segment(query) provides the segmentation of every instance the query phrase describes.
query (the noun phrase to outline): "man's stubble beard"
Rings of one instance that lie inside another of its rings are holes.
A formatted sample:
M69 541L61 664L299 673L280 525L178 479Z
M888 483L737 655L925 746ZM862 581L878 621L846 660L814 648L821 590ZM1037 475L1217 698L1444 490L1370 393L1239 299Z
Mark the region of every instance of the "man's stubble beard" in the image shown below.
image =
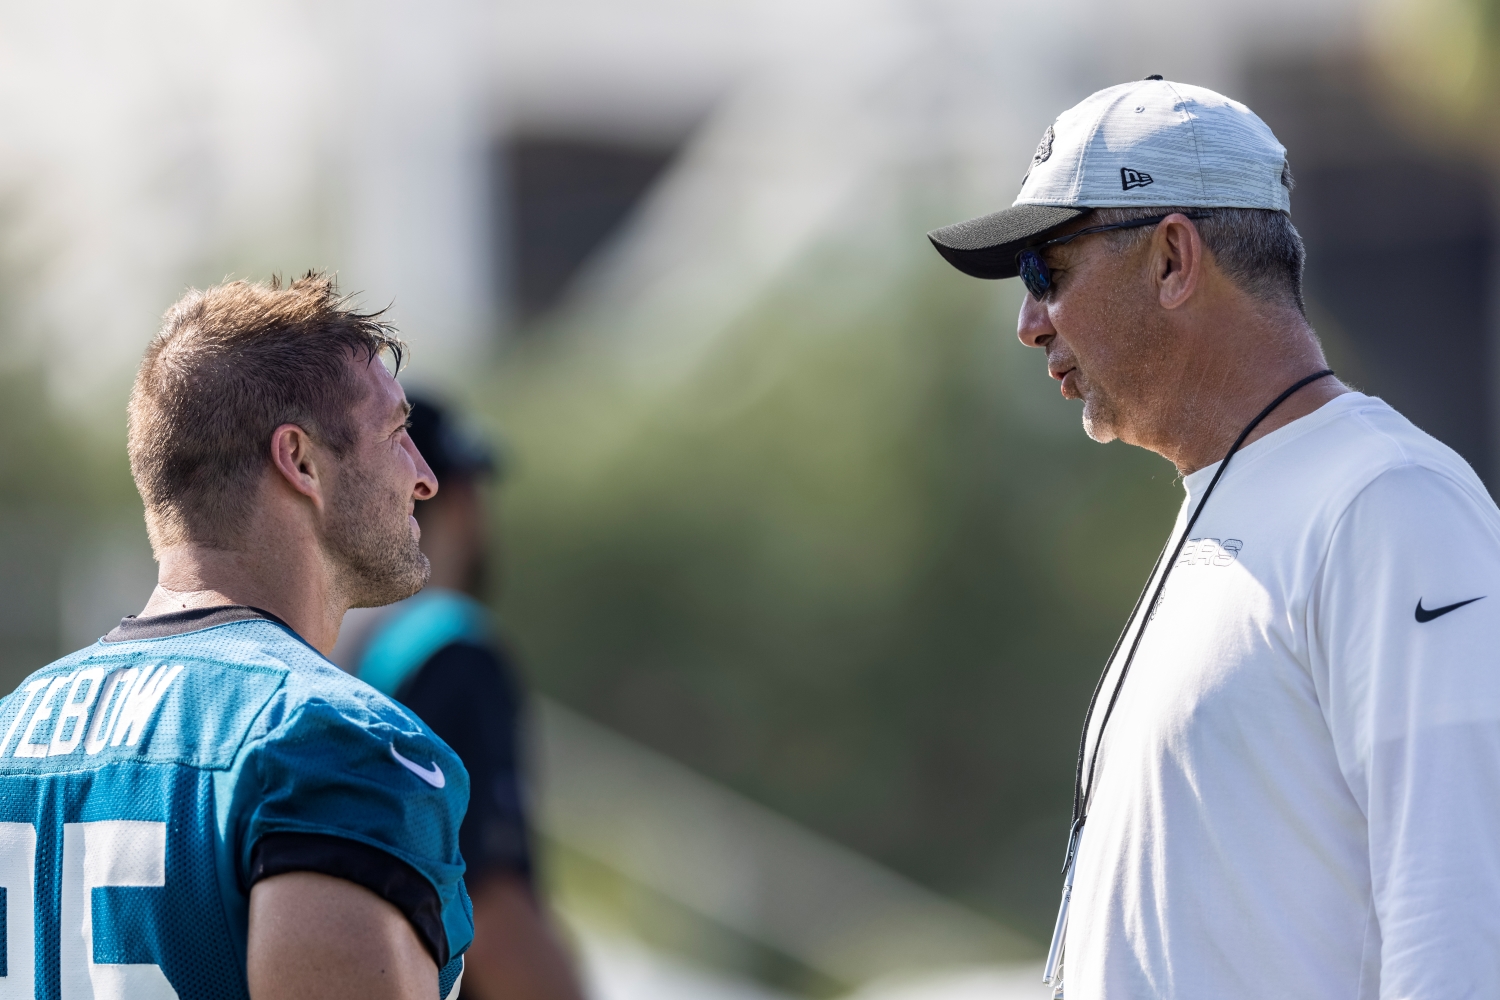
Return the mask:
M1074 379L1083 398L1082 424L1086 433L1096 443L1109 443L1117 439L1118 410L1110 396L1100 387L1093 384L1079 370Z
M1158 416L1160 381L1169 368L1167 330L1142 318L1125 313L1117 320L1122 328L1133 330L1131 335L1106 356L1092 359L1087 373L1079 360L1074 381L1084 402L1082 420L1085 431L1091 439L1099 443L1121 440L1141 446L1152 432ZM1104 379L1095 379L1090 373L1097 370L1106 374Z
M329 553L345 571L344 584L351 607L376 607L393 603L415 594L425 586L430 576L430 563L422 552L408 516L410 496L379 485L351 462L341 467L336 487L330 497L324 539Z

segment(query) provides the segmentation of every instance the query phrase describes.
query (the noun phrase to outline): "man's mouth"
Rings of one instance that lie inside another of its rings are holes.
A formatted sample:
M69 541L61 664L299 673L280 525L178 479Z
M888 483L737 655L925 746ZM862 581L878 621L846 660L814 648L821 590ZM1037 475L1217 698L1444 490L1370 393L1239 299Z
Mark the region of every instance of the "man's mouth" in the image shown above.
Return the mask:
M1079 398L1077 387L1077 367L1069 367L1064 369L1051 371L1048 373L1061 382L1060 390L1064 398Z

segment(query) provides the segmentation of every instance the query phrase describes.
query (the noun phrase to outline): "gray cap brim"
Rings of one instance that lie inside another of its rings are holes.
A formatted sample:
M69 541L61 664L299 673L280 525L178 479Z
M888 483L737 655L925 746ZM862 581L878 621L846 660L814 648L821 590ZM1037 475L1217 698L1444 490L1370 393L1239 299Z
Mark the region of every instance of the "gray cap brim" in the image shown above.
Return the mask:
M1028 245L1039 241L1051 231L1091 210L1081 207L1019 205L988 215L934 230L927 235L939 253L951 264L963 273L979 278L1000 279L1018 276L1015 256Z

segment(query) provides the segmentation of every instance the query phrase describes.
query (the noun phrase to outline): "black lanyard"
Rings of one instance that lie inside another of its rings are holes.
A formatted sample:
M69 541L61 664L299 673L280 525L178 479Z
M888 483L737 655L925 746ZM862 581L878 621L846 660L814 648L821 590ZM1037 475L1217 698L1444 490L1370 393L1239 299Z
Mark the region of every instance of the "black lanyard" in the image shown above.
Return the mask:
M1065 874L1070 867L1085 820L1104 734L1125 680L1150 619L1149 614L1134 637L1104 713L1092 753L1088 755L1087 778L1084 767L1090 724L1101 692L1114 660L1142 607L1152 579L1162 570L1148 606L1154 609L1162 594L1166 581L1209 498L1228 467L1230 460L1257 426L1291 395L1306 385L1333 374L1332 369L1324 369L1301 379L1288 388L1246 425L1226 454L1174 546L1170 538L1158 558L1107 661L1090 701L1081 736L1075 775L1073 809L1067 852L1063 869ZM1169 547L1172 553L1164 569L1161 562Z

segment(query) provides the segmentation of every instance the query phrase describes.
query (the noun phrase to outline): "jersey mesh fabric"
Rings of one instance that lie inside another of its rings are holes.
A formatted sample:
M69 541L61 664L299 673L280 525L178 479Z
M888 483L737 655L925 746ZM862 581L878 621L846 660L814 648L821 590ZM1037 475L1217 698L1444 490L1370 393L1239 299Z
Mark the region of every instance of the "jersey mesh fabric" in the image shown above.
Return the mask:
M164 638L95 644L38 671L0 705L0 823L31 824L36 835L34 959L37 997L62 997L62 978L159 966L170 995L216 1000L248 997L245 975L249 856L257 838L273 832L317 833L361 841L399 858L431 881L441 901L450 954L458 956L472 939L472 915L464 889L457 836L468 793L468 778L458 758L426 726L379 693L337 669L288 631L266 620L247 620ZM81 971L63 960L81 933L83 942L71 954L88 966ZM442 972L450 988L462 961L456 956ZM157 861L149 857L152 830L164 843ZM7 885L7 902L17 899L21 887ZM8 966L25 957L8 951Z

